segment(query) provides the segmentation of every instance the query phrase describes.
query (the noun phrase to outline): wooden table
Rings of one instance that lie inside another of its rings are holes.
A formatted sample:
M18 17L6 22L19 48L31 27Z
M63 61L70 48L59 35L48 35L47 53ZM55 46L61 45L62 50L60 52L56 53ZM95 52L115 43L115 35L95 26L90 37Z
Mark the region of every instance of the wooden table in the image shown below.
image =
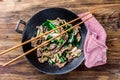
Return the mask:
M0 80L120 80L120 6L110 6L112 4L120 4L120 0L0 0L0 52L9 48L20 43L21 41L21 34L16 33L14 29L18 20L21 19L27 21L29 20L31 16L37 12L46 8L53 7L62 7L70 10L76 13L76 14L90 10L96 7L97 6L101 6L110 5L108 6L110 7L98 8L97 10L94 14L95 16L103 26L105 29L107 33L107 44L108 48L107 55L107 64L106 64L102 66L96 67L89 69L84 66L84 64L80 65L78 68L71 72L63 75L47 75L42 73L38 71L30 64L29 63L26 58L23 58L9 66L5 67L0 66ZM21 54L23 52L21 48L19 48L9 53L2 56L0 56L0 65L1 65L10 60Z

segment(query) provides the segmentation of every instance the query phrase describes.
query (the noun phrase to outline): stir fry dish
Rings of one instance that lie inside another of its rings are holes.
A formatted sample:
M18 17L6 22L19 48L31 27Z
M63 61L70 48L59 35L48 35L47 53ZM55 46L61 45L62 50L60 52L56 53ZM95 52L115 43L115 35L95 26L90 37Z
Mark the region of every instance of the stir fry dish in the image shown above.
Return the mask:
M79 57L81 55L82 51L79 47L80 45L80 39L81 41L80 29L82 28L78 27L76 28L75 28L62 35L59 37L52 40L48 43L42 47L38 48L37 51L37 56L40 63L48 62L50 65L57 66L60 68L64 67L67 63L71 61L75 58ZM31 42L32 47L35 47L41 44L41 43L46 41L58 35L64 31L72 27L72 24L68 24L64 19L57 18L54 20L47 20L43 23L42 24L42 25L36 27L36 32L33 37L39 36L40 35L44 33L60 26L64 24L66 24L65 26L59 29L54 31L54 32L41 37L40 38L36 40Z

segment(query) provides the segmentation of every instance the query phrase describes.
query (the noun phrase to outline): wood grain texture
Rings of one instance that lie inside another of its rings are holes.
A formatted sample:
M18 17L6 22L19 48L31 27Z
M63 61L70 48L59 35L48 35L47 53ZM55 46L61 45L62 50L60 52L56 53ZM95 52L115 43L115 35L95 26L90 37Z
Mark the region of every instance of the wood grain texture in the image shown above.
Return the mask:
M49 80L75 80L120 80L120 7L118 6L109 6L111 7L106 7L98 9L97 10L94 14L95 16L103 26L105 29L107 33L107 43L108 47L107 58L107 64L106 64L102 66L96 67L89 69L84 66L84 64L80 65L78 68L71 72L63 75L59 75L55 76L49 75L44 74L38 71L30 64L29 63L26 58L23 58L21 59L17 62L7 67L4 67L0 66L0 80ZM76 13L76 14L90 10L96 7L97 6L102 6L114 4L120 4L120 0L59 0L61 1L57 0L0 0L0 52L9 48L20 43L21 41L21 34L16 33L14 29L18 20L21 19L27 21L29 20L31 16L35 14L37 12L46 8L55 7L60 7L68 9ZM21 54L22 54L22 49L20 48L13 51L0 57L0 65L1 65L10 60Z

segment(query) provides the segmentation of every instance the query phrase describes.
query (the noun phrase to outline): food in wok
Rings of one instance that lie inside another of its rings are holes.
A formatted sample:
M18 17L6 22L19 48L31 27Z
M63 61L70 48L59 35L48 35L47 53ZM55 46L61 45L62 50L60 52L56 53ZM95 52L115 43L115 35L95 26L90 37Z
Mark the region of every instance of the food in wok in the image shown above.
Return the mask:
M71 30L70 30L66 33L57 38L52 40L48 43L42 47L38 48L37 51L37 56L40 63L48 62L50 65L57 66L60 68L64 67L66 64L75 58L79 57L81 55L82 51L79 47L80 45L81 36L80 33L80 27L78 27ZM42 25L36 27L36 31L33 37L39 36L40 35L44 33L60 26L64 24L66 24L65 26L59 29L54 31L54 32L47 35L43 36L36 40L31 42L31 44L34 48L35 47L41 44L41 43L46 41L58 35L62 32L72 27L72 24L68 24L64 19L57 18L54 20L47 20L43 23L42 24Z

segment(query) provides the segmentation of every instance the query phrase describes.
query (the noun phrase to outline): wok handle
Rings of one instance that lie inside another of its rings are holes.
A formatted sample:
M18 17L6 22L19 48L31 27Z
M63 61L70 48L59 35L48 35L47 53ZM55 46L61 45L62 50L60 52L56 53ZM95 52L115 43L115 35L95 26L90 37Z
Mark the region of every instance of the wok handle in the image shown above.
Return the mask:
M21 33L24 31L20 30L20 24L22 24L26 25L26 22L22 20L19 20L17 23L16 28L15 26L15 31L21 34L23 34Z

